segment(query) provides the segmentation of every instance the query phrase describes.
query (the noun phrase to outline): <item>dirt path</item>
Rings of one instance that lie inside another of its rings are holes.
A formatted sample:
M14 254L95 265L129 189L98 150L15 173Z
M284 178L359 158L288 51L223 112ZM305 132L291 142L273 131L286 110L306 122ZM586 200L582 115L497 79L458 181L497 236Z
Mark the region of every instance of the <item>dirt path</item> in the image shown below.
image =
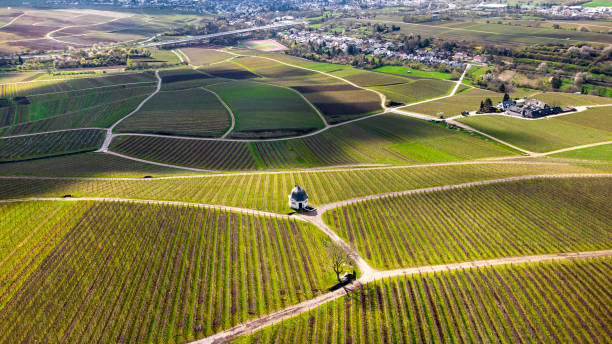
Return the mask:
M508 182L525 180L542 179L580 178L592 178L601 177L612 178L612 173L593 173L591 174L561 174L520 176L478 181L465 183L440 186L393 192L371 195L325 204L318 207L318 213L317 217L322 217L323 213L332 209L359 202L383 198L389 197L400 196L422 193L434 192L457 189L493 184Z
M605 142L601 142L589 144L587 144L579 146L570 147L553 151L543 153L539 153L539 155L544 156L560 153L570 151L587 148L603 145L612 144L612 141L607 141Z
M234 129L236 120L233 112L227 103L215 92L205 87L201 87L206 91L212 93L225 108L228 112L230 116L230 120L231 120L230 126L226 132L219 138L223 139L226 138Z
M338 298L346 294L363 284L384 278L425 273L439 271L450 271L480 267L552 261L568 260L584 258L591 258L612 256L612 250L607 250L603 251L574 252L529 256L503 258L432 266L426 266L411 268L386 271L380 271L373 274L368 278L360 278L352 285L347 290L341 289L322 295L318 297L244 323L202 339L191 342L189 344L203 344L224 343L233 338L253 332L275 324L310 310L316 307Z
M1 26L0 25L0 29L2 29L13 24L16 21L23 16L27 14L25 12L17 16L7 23Z
M144 104L145 104L154 96L159 92L161 88L162 80L159 74L159 70L155 70L155 75L158 81L156 89L140 103L138 105L134 110L118 120L108 128L105 139L102 145L96 152L107 152L114 135L112 132L114 128L124 120L140 110Z
M172 205L193 207L197 207L244 213L244 214L262 216L286 219L293 219L303 221L303 219L299 217L269 212L246 208L192 202L170 201L139 199L106 197L77 197L73 198L49 197L31 197L29 198L24 198L0 200L0 203L29 202L30 201L62 201L67 202L90 201L115 202L122 202L143 204L166 205Z

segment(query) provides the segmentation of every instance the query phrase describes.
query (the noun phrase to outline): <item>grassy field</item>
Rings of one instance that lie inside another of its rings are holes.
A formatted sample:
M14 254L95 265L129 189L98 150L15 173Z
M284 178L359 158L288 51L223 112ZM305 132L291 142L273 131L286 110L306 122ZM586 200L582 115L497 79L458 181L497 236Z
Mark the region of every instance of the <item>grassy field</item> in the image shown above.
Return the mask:
M0 164L0 175L26 175L67 176L96 177L133 177L156 176L183 174L189 174L189 171L181 170L143 163L118 157L113 155L101 153L86 153L32 160Z
M478 109L481 101L488 97L495 101L503 99L503 94L500 94L493 92L476 88L472 88L450 97L412 106L408 106L402 109L408 111L420 113L432 116L436 116L440 111L447 117L460 115L462 111L473 111Z
M99 148L104 139L104 132L101 130L85 130L77 130L9 138L0 138L0 162L15 161L73 153L94 150Z
M242 42L243 45L248 48L251 49L263 51L278 51L286 49L283 45L274 40L268 39L266 40L251 40Z
M372 88L384 94L388 100L398 103L407 104L428 99L444 96L449 94L454 84L445 80L427 79L420 80L417 80L407 83L395 85L375 86Z
M120 123L116 128L115 132L133 132L212 137L220 136L228 130L231 120L229 113L214 94L202 88L196 88L177 91L161 91L151 99L137 112Z
M374 69L379 72L389 73L393 74L406 75L418 77L435 78L437 79L450 80L451 76L451 73L438 72L432 71L423 71L403 66L385 66Z
M603 145L592 147L569 151L555 154L551 155L553 157L557 157L579 159L591 160L612 161L612 144L606 144L608 145Z
M479 130L523 148L537 152L544 152L579 145L612 140L612 123L610 119L610 107L597 107L578 113L538 120L526 120L504 116L478 116L462 118L458 120Z
M381 193L514 176L567 173L589 173L612 172L611 166L582 164L578 165L571 165L564 163L549 164L545 163L524 164L514 163L487 163L466 165L384 168L366 168L351 170L321 170L271 173L215 175L176 179L98 180L71 180L3 179L0 191L0 199L42 196L60 197L68 193L76 197L89 196L171 200L219 204L286 213L290 211L287 205L287 196L294 185L298 184L306 189L309 195L309 202L314 206L346 199Z
M508 256L518 256L547 253L609 249L612 245L612 233L609 224L612 219L612 206L606 197L612 190L609 178L591 179L533 180L490 185L447 191L386 198L357 203L329 211L324 216L326 222L342 237L357 248L367 261L381 269L450 263ZM579 214L589 213L588 219Z
M334 284L335 276L325 270L324 234L304 222L192 207L114 202L26 202L0 205L0 252L1 298L0 341L13 343L30 340L39 342L60 341L179 343L199 338L259 316L316 296Z
M581 6L586 7L612 7L612 1L592 1L585 3L581 4Z
M291 136L307 133L323 127L324 124L313 108L306 102L293 90L261 83L257 83L245 81L235 82L212 85L206 88L217 93L232 110L236 120L236 124L229 137L238 138L261 138Z
M234 341L240 343L444 343L490 342L505 343L517 343L606 342L609 337L610 310L604 306L612 301L609 293L601 293L601 287L611 284L611 258L494 267L400 277L379 281L358 287L350 294L301 315Z

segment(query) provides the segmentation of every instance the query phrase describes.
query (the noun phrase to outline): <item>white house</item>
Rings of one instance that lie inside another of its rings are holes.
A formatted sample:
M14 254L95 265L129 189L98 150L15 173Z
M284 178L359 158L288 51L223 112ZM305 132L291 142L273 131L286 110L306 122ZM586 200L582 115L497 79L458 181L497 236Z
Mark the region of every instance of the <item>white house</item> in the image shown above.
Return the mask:
M297 210L301 210L306 208L308 205L308 196L305 190L299 186L297 185L291 190L291 194L289 196L289 204L290 208Z

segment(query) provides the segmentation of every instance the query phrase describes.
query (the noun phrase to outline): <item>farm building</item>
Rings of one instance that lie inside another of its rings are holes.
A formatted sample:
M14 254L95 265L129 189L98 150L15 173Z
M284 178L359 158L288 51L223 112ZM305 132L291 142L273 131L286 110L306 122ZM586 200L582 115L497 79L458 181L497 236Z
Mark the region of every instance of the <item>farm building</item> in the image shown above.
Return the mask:
M289 196L289 204L290 208L297 210L301 210L306 208L308 205L308 196L305 190L299 186L297 185L291 190L291 194Z

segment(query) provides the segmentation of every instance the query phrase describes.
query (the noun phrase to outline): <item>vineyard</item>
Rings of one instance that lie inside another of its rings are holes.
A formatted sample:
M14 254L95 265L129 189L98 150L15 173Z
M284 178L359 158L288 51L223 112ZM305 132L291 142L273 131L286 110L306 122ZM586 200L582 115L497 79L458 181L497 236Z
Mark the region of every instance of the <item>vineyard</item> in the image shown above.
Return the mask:
M523 148L538 152L544 152L579 145L612 140L612 121L610 121L610 106L590 108L586 111L540 120L526 120L504 116L480 116L461 118L460 121L474 128Z
M230 118L226 109L213 94L201 88L176 91L163 91L158 93L145 104L138 112L127 118L116 127L115 132L133 132L176 135L182 135L212 137L221 136L230 126Z
M293 90L261 83L242 81L237 81L207 86L208 89L218 94L231 109L236 119L235 129L229 135L233 138L260 138L293 136L307 133L322 128L324 124L313 108L306 102Z
M151 161L200 169L219 170L250 170L256 168L256 162L247 144L243 142L233 142L183 139L160 137L134 136L120 136L112 141L110 150L118 153Z
M91 152L76 154L24 161L15 162L0 164L0 175L35 175L58 176L99 177L136 177L185 174L190 172L188 171L164 167L130 160L108 154L103 154Z
M22 97L18 99L23 104L12 104L0 109L1 120L6 126L0 129L3 135L17 135L64 129L95 127L107 127L131 111L147 96L153 92L154 87L138 85L128 87L118 86L109 88L53 94L41 96Z
M112 342L180 343L205 336L247 320L316 296L333 284L334 277L324 270L321 254L324 235L309 225L291 220L191 207L113 202L26 202L0 205L0 275L2 282L0 286L0 341L6 343L36 342Z
M67 131L35 135L25 136L10 138L0 138L0 162L3 162L28 159L94 150L100 147L104 139L104 132L101 130L92 130L84 129L82 130Z
M7 84L0 84L0 97L5 98L9 98L21 96L27 96L52 93L75 91L100 87L106 87L116 85L155 83L155 77L153 73L149 72L143 72L141 73L124 73L106 76L68 79L59 79L45 80Z
M451 130L441 126L399 115L387 114L337 127L309 137L276 141L242 142L180 140L168 138L140 138L132 137L120 139L140 143L113 145L113 149L127 155L140 158L154 157L154 161L191 167L223 170L308 168L313 167L379 163L396 164L458 161L462 160L511 155L515 153L503 146L487 139L463 131ZM141 127L154 126L152 116L147 117L136 115L125 120L119 127L119 131L138 131L134 122L144 122ZM175 154L176 141L180 145L189 145L191 151ZM215 150L208 147L216 147L228 153L220 163ZM141 147L148 147L149 142L155 142L156 153ZM265 132L271 134L278 134L288 131L284 128ZM235 137L247 132L234 132L230 136ZM145 106L154 110L157 105ZM253 159L257 164L247 163ZM257 131L261 136L265 131ZM167 128L172 128L172 124L168 124ZM166 133L175 133L167 129ZM249 153L245 147L251 148ZM256 135L250 131L249 135Z
M395 197L389 197L356 203L329 211L324 216L325 220L342 237L355 246L367 261L380 268L389 268L437 264L533 254L609 249L612 245L612 204L607 196L612 193L612 186L609 178L536 180L494 184L439 192L424 193Z
M460 343L476 342L517 343L606 343L612 335L610 328L611 311L608 306L612 301L612 297L608 290L612 282L612 260L608 258L483 268L399 277L376 282L359 287L350 294L301 315L234 341L238 343Z
M380 110L380 97L373 92L360 89L338 79L325 75L303 69L285 65L273 60L254 57L245 57L236 59L233 68L238 68L253 75L253 77L260 76L268 82L278 85L292 88L298 91L320 110L330 124L342 122L366 114L373 113ZM273 59L285 60L292 65L300 66L304 64L304 61L286 56L274 55Z
M285 213L289 211L287 204L287 195L294 185L298 184L306 189L310 198L309 202L314 206L347 199L382 193L516 176L573 173L611 173L610 166L592 165L574 166L567 164L555 164L539 163L531 164L509 163L483 163L479 164L418 167L382 168L364 168L349 170L322 170L262 173L244 173L172 179L111 180L75 180L3 179L0 191L0 199L43 196L59 197L68 194L78 197L90 196L172 200L218 204Z

